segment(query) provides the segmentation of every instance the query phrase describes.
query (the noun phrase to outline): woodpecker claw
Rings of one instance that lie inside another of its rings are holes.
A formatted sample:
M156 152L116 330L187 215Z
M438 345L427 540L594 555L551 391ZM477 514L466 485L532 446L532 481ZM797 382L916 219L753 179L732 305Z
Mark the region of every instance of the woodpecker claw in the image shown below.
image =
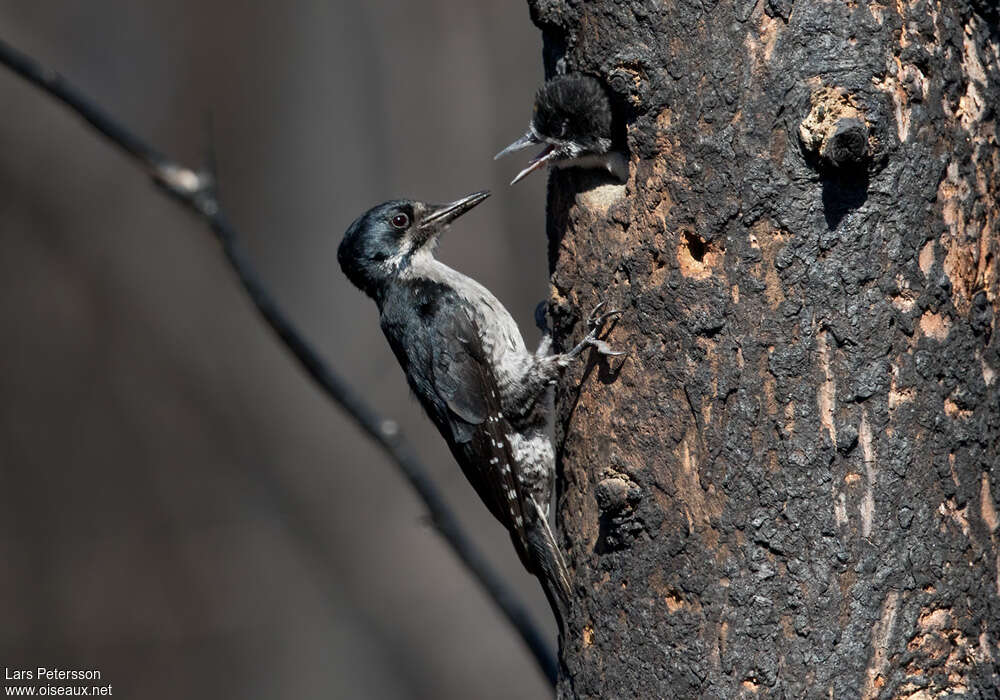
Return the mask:
M621 315L621 309L615 309L601 314L600 311L608 302L600 302L591 312L588 318L588 327L592 330L601 328L607 320Z
M607 301L602 301L597 304L592 310L588 317L588 321L593 320L597 315L602 308L607 305Z
M600 354L606 356L619 356L627 354L623 351L615 351L603 340L598 337L607 321L621 315L621 310L615 309L604 313L600 313L606 302L600 302L591 312L587 320L589 331L585 337L567 354L571 357L578 356L586 347L592 347Z
M605 341L595 338L589 340L588 344L596 350L599 354L610 357L626 355L625 351L614 351Z

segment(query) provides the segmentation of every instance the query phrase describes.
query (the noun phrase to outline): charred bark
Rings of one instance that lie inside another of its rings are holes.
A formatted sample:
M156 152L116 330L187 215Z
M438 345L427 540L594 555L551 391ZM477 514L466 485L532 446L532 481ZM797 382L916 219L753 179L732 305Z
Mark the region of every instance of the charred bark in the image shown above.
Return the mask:
M1000 556L997 504L1000 487L1000 339L997 334L1000 185L997 114L1000 97L1000 33L995 3L917 1L880 4L781 0L726 3L529 0L532 18L544 33L546 72L581 71L601 78L615 96L630 159L630 180L619 186L592 172L569 169L551 174L549 201L551 308L556 338L568 344L597 299L625 310L609 341L630 351L625 360L594 364L564 380L557 397L561 479L557 513L574 576L576 598L561 652L563 697L935 697L948 692L996 698L1000 681Z

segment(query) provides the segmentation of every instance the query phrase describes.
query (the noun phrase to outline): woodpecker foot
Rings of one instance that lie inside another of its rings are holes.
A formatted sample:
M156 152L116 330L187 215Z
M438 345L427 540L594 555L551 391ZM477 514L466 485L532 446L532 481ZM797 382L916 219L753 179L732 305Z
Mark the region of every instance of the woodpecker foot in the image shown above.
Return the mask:
M588 328L592 331L599 331L606 321L612 318L619 317L622 312L618 308L604 313L600 313L604 306L606 306L607 302L601 302L594 307L588 318Z
M606 306L606 302L600 302L592 311L587 320L589 331L582 341L569 352L569 356L574 357L582 353L585 348L592 347L603 356L622 356L625 352L612 350L610 346L603 340L599 336L606 322L621 315L621 310L615 309L602 313L601 310Z

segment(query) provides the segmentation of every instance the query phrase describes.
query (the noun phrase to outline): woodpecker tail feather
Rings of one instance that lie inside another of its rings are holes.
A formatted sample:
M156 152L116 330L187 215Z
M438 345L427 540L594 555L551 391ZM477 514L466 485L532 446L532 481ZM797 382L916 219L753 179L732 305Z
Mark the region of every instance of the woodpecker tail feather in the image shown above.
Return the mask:
M560 597L564 602L568 603L571 593L570 575L545 513L532 498L531 503L536 510L544 540L544 552L537 552L548 577L554 582L560 593Z
M570 574L548 521L545 512L533 498L528 498L529 502L534 510L535 522L526 531L528 550L532 561L529 567L541 581L544 590L562 631L571 596Z

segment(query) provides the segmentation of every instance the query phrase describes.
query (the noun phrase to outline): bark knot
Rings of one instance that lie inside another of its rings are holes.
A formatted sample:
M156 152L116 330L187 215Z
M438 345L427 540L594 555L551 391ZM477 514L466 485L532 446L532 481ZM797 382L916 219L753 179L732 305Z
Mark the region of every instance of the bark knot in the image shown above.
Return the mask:
M822 87L811 94L811 110L799 125L799 137L806 154L814 161L818 160L821 166L838 170L846 170L863 166L869 159L871 153L869 127L864 114L844 89L835 87Z

